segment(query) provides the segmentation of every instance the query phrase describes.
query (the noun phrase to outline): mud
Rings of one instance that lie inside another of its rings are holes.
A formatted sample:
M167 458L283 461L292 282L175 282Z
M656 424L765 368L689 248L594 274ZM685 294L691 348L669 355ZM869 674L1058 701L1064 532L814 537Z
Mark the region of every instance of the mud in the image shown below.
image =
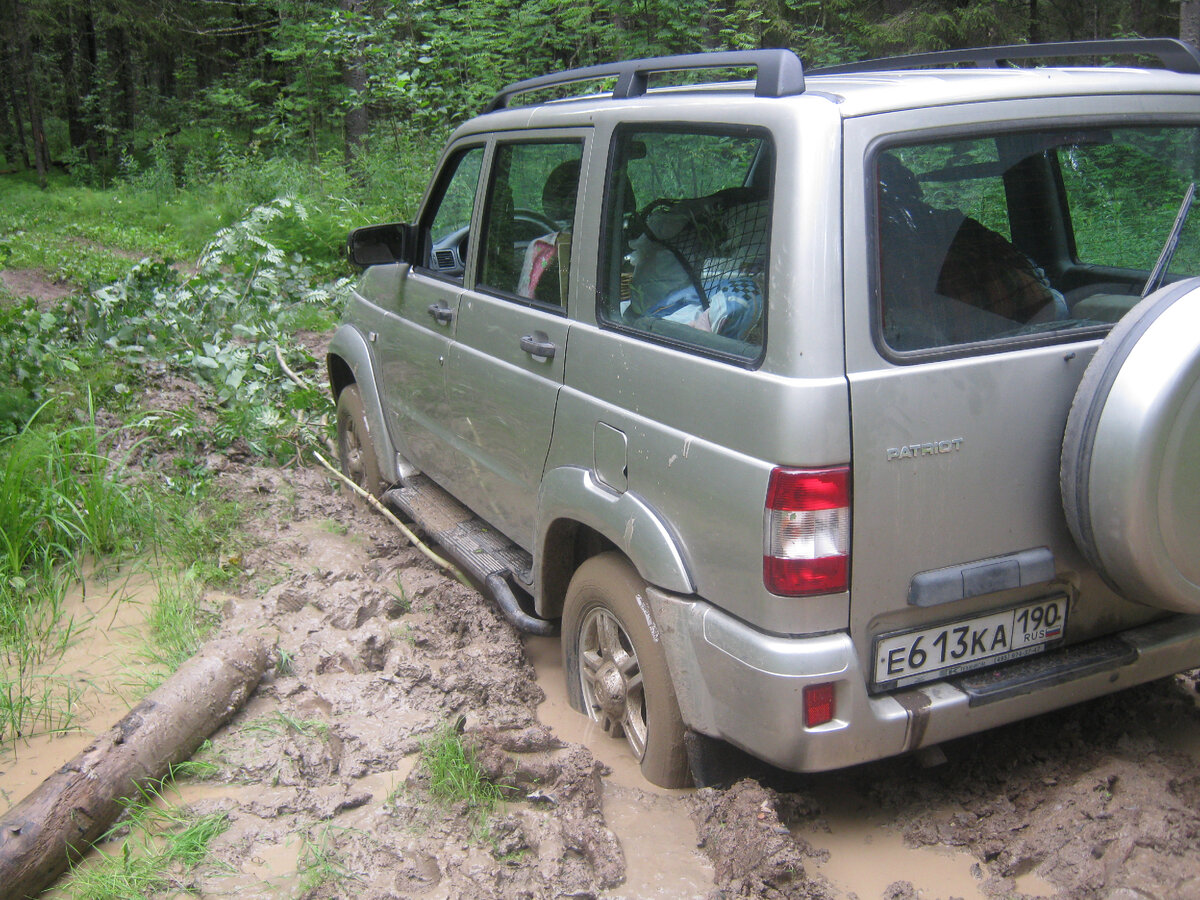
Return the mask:
M210 858L178 887L199 897L280 898L720 898L1064 898L1130 900L1200 897L1200 719L1193 676L1181 676L944 747L949 762L931 769L900 758L832 774L742 779L726 790L660 791L641 781L629 752L566 707L556 639L521 638L485 599L434 569L374 512L342 494L321 470L262 468L239 449L207 457L222 493L243 504L247 541L230 556L244 577L229 593L210 593L205 601L229 620L268 619L280 632L276 663L247 705L197 757L215 767L211 778L181 782L174 802L228 816L229 828L212 845ZM458 728L506 799L485 825L466 804L447 805L433 798L419 749L447 725ZM165 379L145 407L169 412L184 401L203 416L207 405L186 382ZM15 767L1 761L0 788Z
M0 285L15 299L33 298L41 306L46 307L74 292L77 288L64 281L53 279L43 269L0 269Z

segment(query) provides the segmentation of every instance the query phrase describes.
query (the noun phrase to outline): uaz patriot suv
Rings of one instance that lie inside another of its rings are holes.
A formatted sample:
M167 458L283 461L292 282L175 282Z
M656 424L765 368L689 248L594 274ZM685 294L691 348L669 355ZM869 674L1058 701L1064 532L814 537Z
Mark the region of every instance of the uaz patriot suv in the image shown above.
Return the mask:
M519 627L545 635L560 627L571 704L628 743L650 782L685 785L706 747L733 745L785 770L814 771L900 754L1200 665L1200 279L1200 243L1190 210L1200 167L1200 53L1184 43L1159 40L994 48L870 62L810 72L786 49L635 60L554 74L511 85L451 137L414 225L372 225L349 236L349 256L365 270L327 354L344 470L416 521L473 574ZM1020 67L1013 63L1116 55L1133 66ZM735 70L733 80L683 85L663 72Z

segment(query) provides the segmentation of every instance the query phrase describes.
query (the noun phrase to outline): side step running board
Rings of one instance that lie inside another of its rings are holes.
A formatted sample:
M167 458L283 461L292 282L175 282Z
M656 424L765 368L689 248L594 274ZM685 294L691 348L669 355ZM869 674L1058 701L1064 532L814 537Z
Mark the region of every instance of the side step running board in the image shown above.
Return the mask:
M557 634L557 622L537 617L521 607L511 581L531 583L532 558L529 554L486 524L425 476L418 475L405 479L404 483L386 492L381 500L414 521L443 548L463 570L483 584L509 621L520 631L543 636Z

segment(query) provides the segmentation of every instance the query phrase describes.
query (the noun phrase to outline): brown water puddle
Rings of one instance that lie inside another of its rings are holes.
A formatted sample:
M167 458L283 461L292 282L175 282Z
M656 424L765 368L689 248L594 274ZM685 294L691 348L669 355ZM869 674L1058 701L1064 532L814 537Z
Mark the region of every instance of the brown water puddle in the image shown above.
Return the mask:
M71 695L69 720L56 732L35 734L0 747L0 795L6 807L19 801L50 774L85 748L95 736L115 724L146 691L147 668L138 664L137 655L143 641L145 618L157 592L152 576L136 570L124 570L104 579L89 571L82 582L71 584L64 598L60 630L70 625L71 638L63 654L46 660L37 674L54 686L58 696Z
M626 743L609 738L593 721L571 709L566 699L559 639L527 637L524 644L546 697L538 711L540 720L563 739L583 744L614 772L605 781L605 815L611 828L617 833L627 857L628 881L613 897L701 897L712 889L712 865L695 846L696 833L684 800L692 792L659 790L645 782ZM873 815L867 801L846 793L842 786L825 792L818 787L804 789L820 804L822 815L792 831L820 850L830 851L826 863L810 863L814 871L826 877L841 896L881 897L890 884L907 880L925 897L953 896L969 900L986 900L981 890L984 878L972 856L943 848L910 848L882 816ZM1030 896L1051 896L1057 889L1031 872L1017 879L1017 889Z
M585 745L597 759L613 770L604 780L604 813L607 824L619 838L626 860L626 883L603 895L609 898L698 898L707 896L714 887L712 864L697 847L697 832L690 818L687 801L692 791L660 789L643 780L638 763L625 741L612 739L587 717L570 708L565 692L560 641L556 638L525 637L524 646L547 698L538 708L539 720L564 740Z
M821 816L792 828L793 834L806 840L815 848L829 852L829 860L815 865L815 871L823 875L841 892L865 898L883 896L888 886L897 881L908 881L922 897L955 897L964 900L988 900L982 888L986 875L972 855L942 847L908 847L891 819L875 813L870 801L847 789L843 781L825 790L816 781L805 786L805 793L820 804ZM1058 889L1032 872L1016 878L1017 890L1022 894L1038 897L1055 895Z

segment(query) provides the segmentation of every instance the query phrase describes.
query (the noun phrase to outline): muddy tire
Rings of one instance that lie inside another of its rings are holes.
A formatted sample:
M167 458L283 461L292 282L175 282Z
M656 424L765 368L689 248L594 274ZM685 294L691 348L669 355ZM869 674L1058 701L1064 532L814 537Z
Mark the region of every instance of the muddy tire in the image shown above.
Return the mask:
M562 630L563 658L570 704L597 722L613 738L624 738L640 764L643 776L653 784L668 788L686 787L691 783L681 715L664 653L645 600L645 584L631 564L618 553L606 553L588 559L576 572L566 594Z
M1194 337L1200 330L1200 278L1162 288L1142 301L1115 326L1092 359L1075 396L1065 428L1060 475L1064 514L1077 545L1113 588L1128 599L1179 612L1200 613L1200 468L1195 464L1200 452L1200 346Z
M340 467L345 475L356 484L376 497L381 496L387 486L383 481L360 390L356 384L350 384L343 389L338 397L336 408L337 416L337 443Z

